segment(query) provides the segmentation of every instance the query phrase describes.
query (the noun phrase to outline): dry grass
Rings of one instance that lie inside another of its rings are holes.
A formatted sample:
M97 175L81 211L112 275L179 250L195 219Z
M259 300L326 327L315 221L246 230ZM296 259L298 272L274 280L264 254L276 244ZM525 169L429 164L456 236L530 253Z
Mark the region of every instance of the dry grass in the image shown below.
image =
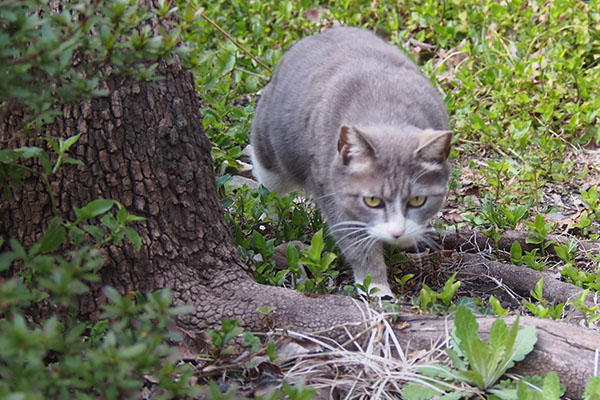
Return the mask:
M294 362L284 374L284 380L291 383L304 382L319 391L320 397L348 399L401 399L402 388L406 383L415 382L437 390L433 382L452 391L462 391L462 388L439 381L430 379L418 373L420 368L434 364L444 363L447 358L443 350L448 344L449 332L437 342L432 344L429 351L410 352L410 343L403 349L390 320L391 315L366 308L368 313L363 315L362 325L367 327L357 335L353 335L346 329L348 340L343 343L332 342L330 338L325 338L319 334L306 334L289 331L284 332L287 336L311 344L311 352L293 355L285 360ZM366 342L362 338L368 335Z

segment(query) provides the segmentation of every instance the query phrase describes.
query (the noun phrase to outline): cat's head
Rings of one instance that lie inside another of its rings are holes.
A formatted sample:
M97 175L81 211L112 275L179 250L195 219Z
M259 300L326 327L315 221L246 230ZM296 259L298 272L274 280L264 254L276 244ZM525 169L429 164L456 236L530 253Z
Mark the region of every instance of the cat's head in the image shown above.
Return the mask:
M446 194L450 168L448 161L452 132L448 131L424 130L413 127L396 128L391 126L359 127L342 125L339 132L337 153L331 176L336 204L348 219L364 227L370 237L398 246L405 247L415 244L421 237L426 228L427 223L441 208Z

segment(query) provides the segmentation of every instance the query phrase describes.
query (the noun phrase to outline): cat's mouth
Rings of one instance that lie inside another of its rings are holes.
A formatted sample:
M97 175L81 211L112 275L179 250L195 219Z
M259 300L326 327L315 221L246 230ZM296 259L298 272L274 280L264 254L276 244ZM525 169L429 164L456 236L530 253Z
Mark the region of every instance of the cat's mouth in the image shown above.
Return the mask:
M411 248L419 241L420 237L420 232L413 232L394 230L388 230L382 231L375 228L369 229L369 234L373 237L390 245L404 249Z
M403 236L404 237L394 238L390 240L386 240L386 243L402 249L406 249L414 247L417 242L418 242L418 238L413 236L411 236L407 237Z

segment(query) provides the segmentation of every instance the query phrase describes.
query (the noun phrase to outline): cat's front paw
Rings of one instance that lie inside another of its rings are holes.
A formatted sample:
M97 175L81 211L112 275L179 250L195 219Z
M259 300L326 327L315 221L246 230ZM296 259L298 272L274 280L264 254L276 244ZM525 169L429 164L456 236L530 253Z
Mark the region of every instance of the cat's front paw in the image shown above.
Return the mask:
M363 296L380 298L389 297L395 300L395 296L388 284L382 285L384 284L370 284L369 287L369 294L365 293L361 288L357 288L358 293ZM372 290L376 288L378 290Z

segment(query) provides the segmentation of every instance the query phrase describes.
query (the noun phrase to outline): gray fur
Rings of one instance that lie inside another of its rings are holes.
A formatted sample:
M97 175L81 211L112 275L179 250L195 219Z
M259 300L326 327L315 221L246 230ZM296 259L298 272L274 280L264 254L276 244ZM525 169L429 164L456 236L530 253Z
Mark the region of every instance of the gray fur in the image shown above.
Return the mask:
M354 28L334 28L323 33L302 39L283 56L259 101L251 131L255 176L268 188L283 193L296 188L304 188L311 192L327 219L330 229L346 258L353 268L356 282L362 282L368 273L373 276L372 284L380 289L380 295L391 295L381 248L383 242L403 246L414 245L420 238L429 219L438 212L443 202L450 168L447 159L451 138L445 106L436 91L413 63L400 51L367 31ZM364 197L382 197L383 207L373 208L366 206ZM422 195L428 199L419 207L408 207L409 198Z

